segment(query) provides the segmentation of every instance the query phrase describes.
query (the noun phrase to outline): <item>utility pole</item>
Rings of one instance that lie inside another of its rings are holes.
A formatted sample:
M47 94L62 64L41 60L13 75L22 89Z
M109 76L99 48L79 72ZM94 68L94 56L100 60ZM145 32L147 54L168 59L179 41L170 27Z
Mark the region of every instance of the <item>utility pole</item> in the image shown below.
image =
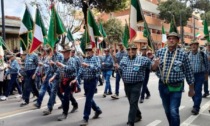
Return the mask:
M182 46L185 46L184 37L184 31L182 23L182 11L180 11L180 30L181 42Z
M2 37L5 42L6 40L5 27L5 22L4 9L4 0L1 0L1 7L2 11L1 9L2 13Z

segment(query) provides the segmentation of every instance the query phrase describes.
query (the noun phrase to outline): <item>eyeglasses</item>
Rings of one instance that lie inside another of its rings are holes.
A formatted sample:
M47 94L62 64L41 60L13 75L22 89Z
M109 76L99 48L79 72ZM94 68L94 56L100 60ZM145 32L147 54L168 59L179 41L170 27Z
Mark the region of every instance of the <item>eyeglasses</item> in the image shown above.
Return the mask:
M86 51L86 52L91 51L93 51L89 49L87 50Z
M127 51L133 50L132 51L138 50L135 48L131 48L133 49L128 48Z

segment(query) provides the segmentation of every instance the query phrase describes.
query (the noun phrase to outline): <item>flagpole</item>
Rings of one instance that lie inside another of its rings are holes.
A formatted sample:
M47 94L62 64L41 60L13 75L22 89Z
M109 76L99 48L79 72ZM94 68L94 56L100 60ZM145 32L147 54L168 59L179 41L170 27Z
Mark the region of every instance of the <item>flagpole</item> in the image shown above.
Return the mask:
M140 12L144 21L145 24L147 28L147 33L148 31L149 37L147 39L149 38L149 41L151 41L151 47L153 52L155 53L155 48L153 44L154 42L151 36L151 34L149 28L145 19L141 5L139 0L138 1L140 8Z
M154 42L151 36L151 34L149 30L149 28L146 21L143 13L141 12L143 12L141 7L140 0L139 2L138 0L139 4L141 11L140 11L142 15L144 22L147 28L148 34L149 32L149 37L151 40L151 46L153 46L152 48L154 49L151 51L154 51L154 54L156 53L155 50L154 46L153 43ZM162 74L162 70L161 70L159 65L158 64L158 68L160 72L160 78L162 78L162 81L164 79ZM153 58L157 58L156 55L153 56L155 57Z

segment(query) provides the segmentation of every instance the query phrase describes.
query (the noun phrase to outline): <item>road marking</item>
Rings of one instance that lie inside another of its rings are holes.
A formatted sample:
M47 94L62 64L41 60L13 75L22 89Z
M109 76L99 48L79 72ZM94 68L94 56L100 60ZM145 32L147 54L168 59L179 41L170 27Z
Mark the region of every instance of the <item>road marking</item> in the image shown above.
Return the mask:
M183 110L181 109L185 108L185 106L181 106L180 105L179 110Z
M25 109L21 109L15 110L11 112L1 113L0 116L0 120L3 119L12 117L28 113L32 112L37 109L32 105L30 105L32 104L28 105L24 107L23 108ZM85 99L85 96L82 96L74 99L78 100L76 101L80 100ZM103 94L103 91L99 91L98 93L93 96L98 96ZM60 105L62 103L59 101L55 101L57 102L54 106ZM43 109L42 110L47 108L47 105L44 106L39 109ZM124 89L124 86L122 86L121 85L120 90Z
M210 116L210 114L205 113L201 113L201 115Z
M198 118L199 114L197 115L198 116L192 115L184 121L181 125L182 126L191 126L191 124L194 120ZM209 101L201 107L200 113L202 113L209 107L210 101Z
M145 126L156 126L162 122L161 120L156 120L147 125Z
M12 111L13 112L8 112L0 114L0 120L3 119L12 117L24 114L31 112L35 110L37 110L34 106L30 104L31 105L28 105L24 107L23 108L25 109L20 109ZM78 98L76 98L77 101L80 100L84 99L86 97L82 96ZM62 103L59 101L55 101L57 102L54 106L60 105ZM101 95L104 93L100 92L96 94L93 96ZM39 109L43 109L42 110L47 108L47 105L44 106Z

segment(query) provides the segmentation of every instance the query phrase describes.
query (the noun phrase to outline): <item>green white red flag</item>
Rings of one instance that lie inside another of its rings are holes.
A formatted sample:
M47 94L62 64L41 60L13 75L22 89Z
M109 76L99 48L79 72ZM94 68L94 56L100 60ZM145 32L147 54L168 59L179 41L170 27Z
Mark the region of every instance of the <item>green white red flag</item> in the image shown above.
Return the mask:
M167 37L165 32L164 25L162 25L162 47L164 47L167 41Z
M137 24L137 23L142 22L144 21L141 11L141 6L140 8L139 0L131 0L130 15L130 26L129 30L130 36L130 42L134 42L133 41L135 38L137 34L138 29Z
M30 48L29 53L32 53L37 50L40 46L41 45L44 43L44 38L42 30L43 29L42 27L44 26L42 20L40 12L38 8L36 10L35 24L34 27L34 34L32 43Z
M88 24L88 33L90 38L90 42L92 46L93 49L96 45L96 42L95 37L97 37L101 36L101 34L99 30L98 26L90 9L88 9L87 16L88 22L87 26Z

